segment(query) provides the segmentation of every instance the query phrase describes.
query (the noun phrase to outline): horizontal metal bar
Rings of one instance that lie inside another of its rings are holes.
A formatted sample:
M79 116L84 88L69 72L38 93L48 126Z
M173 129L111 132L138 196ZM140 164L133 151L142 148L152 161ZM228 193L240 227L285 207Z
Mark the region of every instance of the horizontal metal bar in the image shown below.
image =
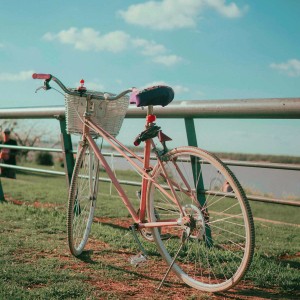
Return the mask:
M130 181L126 180L119 180L117 181L121 184L132 186L136 186L141 187L141 182ZM103 182L107 182L112 183L112 181L108 178L99 177L99 180Z
M264 168L273 169L294 170L300 170L300 165L290 164L269 163L242 161L222 160L224 163L230 166L238 166L251 167ZM3 148L14 149L23 150L36 151L55 152L62 153L63 151L62 149L48 148L36 147L18 146L6 145L0 144L0 149ZM122 158L123 156L117 153L112 153L106 152L102 154L105 156ZM156 156L151 156L151 159L156 160ZM77 153L77 151L72 151L73 153ZM133 156L129 155L129 157L134 158Z
M163 108L161 107L155 108L155 112L158 116L166 118L224 118L263 118L270 119L285 118L296 119L300 117L300 98L273 98L269 99L253 99L231 100L225 100L181 101L175 101L170 105ZM136 113L136 117L139 117L139 113L135 109L130 111L127 117L133 117Z
M63 152L63 150L62 149L52 148L35 147L23 146L16 146L10 145L0 144L0 149L3 148L12 149L23 150L36 151L53 152Z
M246 118L285 119L300 119L300 98L275 98L273 99L253 99L231 100L175 101L165 108L155 107L155 112L157 116L164 118L235 118L239 119ZM65 110L64 106L55 106L53 107L12 108L0 109L0 118L9 119L18 119L16 118L28 119L41 118L39 119L56 118L61 118L65 117ZM277 164L248 162L243 162L223 161L232 166L239 166L258 167L275 169L300 170L300 165ZM270 202L276 200L276 203L299 206L298 202L289 201L253 196L249 195L249 200L257 201ZM135 107L130 107L125 118L140 118L146 116L146 111ZM4 165L0 164L2 166L31 171L51 174L56 175L65 175L65 173L61 172L31 168L25 167ZM24 147L24 149L37 151L41 151L48 148ZM121 183L140 186L140 183L125 181ZM61 149L50 149L54 152L61 152ZM14 148L12 147L4 146L7 148ZM107 181L109 179L102 179Z
M285 200L274 198L270 198L258 196L250 195L246 195L248 199L249 200L262 202L269 203L285 205L292 206L300 207L300 201L295 201ZM66 176L65 172L54 171L42 169L26 167L16 166L12 165L8 165L0 163L0 167L4 167L13 169L17 169L23 171L28 171L32 172L43 173L53 175L59 175ZM133 186L141 187L141 182L132 181L124 180L119 180L119 183L122 184ZM211 191L205 191L206 194L211 194L223 196L226 193L218 192L218 193ZM100 177L99 180L103 182L106 182L111 183L111 180L108 178ZM230 197L230 194L226 194L226 195Z
M300 201L282 200L284 199L270 198L260 196L248 195L247 194L247 199L252 201L265 202L265 203L280 204L289 206L293 206L300 207Z
M281 199L264 197L260 196L250 195L247 194L246 196L248 200L252 201L256 201L268 203L286 205L291 206L295 206L300 207L300 201L295 201L285 200ZM204 193L209 195L226 196L230 198L234 198L236 197L235 194L226 193L222 192L218 192L206 190L201 192L205 192Z
M65 117L65 110L64 106L49 106L45 107L34 107L12 108L4 108L0 109L0 118L7 119L39 119L58 118Z
M260 196L250 195L247 194L246 196L248 200L253 201L258 201L268 203L279 204L283 205L300 207L300 201L282 200L283 199L273 198L264 197ZM134 181L118 180L122 184L140 187L142 183ZM211 194L219 196L224 196L231 197L231 196L230 193L217 192L213 191L204 191L205 194ZM100 181L110 182L111 184L111 180L108 178L100 178ZM169 189L168 186L164 186L164 188ZM232 197L233 198L236 196L234 195Z
M66 175L65 172L54 171L42 169L36 168L27 167L11 165L0 163L0 167L3 167L13 169L24 171L28 171L33 172L42 173L54 175Z
M300 98L270 98L266 99L248 99L226 100L202 100L174 101L169 105L163 108L161 107L155 107L155 113L158 117L167 118L267 118L265 119L284 118L294 119L300 118ZM19 118L25 118L29 119L38 118L50 118L65 117L65 106L54 106L52 107L10 108L4 108L0 109L0 118L12 119ZM127 110L126 118L140 118L146 116L146 111L136 107L131 107Z
M300 170L300 165L292 164L269 163L265 162L259 162L243 161L221 160L227 165L230 166L254 167L259 168L275 169L292 170ZM105 156L123 158L122 154L116 153L111 153L105 152L107 153L101 153ZM156 156L151 156L150 159L153 160L157 160ZM134 158L133 156L129 155L130 158ZM205 164L209 163L204 161L203 163ZM143 158L143 154L139 157Z
M226 160L222 160L226 165L231 166L255 167L258 168L277 169L288 170L294 170L299 171L300 169L300 165L292 164L269 163L260 162L238 161ZM0 149L2 148L15 149L21 150L38 151L51 152L62 153L63 151L62 149L48 148L36 147L18 146L6 145L0 144ZM122 158L123 156L117 153L112 153L107 152L103 153L104 156L113 157L117 157ZM151 156L152 161L153 160L157 160L155 156ZM71 152L75 154L78 152L74 150L74 151ZM129 157L134 158L133 156L129 155ZM142 154L141 157L143 158Z

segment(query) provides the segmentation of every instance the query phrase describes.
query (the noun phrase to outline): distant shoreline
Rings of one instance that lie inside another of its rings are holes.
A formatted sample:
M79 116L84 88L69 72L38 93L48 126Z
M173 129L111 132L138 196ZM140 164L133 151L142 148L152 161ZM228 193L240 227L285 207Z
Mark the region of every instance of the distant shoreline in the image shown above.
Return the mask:
M247 161L266 162L277 163L296 164L300 164L300 156L275 155L259 154L254 154L234 153L218 152L214 152L214 154L223 160L225 159L230 160Z
M254 154L244 153L222 152L218 152L208 151L214 154L218 157L223 160L227 160L248 161L264 162L277 163L296 164L300 164L300 156L279 155L267 154ZM143 152L143 149L140 147L126 146L134 152ZM114 150L110 146L104 145L103 148L104 149Z

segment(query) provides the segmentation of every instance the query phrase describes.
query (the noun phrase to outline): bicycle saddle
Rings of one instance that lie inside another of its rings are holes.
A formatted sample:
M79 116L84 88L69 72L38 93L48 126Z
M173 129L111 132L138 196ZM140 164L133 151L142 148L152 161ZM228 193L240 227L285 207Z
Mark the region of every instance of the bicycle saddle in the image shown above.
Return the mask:
M167 86L152 86L141 91L137 90L133 91L130 97L130 104L136 104L137 107L153 105L153 106L158 105L165 106L169 104L174 98L174 92L172 88Z

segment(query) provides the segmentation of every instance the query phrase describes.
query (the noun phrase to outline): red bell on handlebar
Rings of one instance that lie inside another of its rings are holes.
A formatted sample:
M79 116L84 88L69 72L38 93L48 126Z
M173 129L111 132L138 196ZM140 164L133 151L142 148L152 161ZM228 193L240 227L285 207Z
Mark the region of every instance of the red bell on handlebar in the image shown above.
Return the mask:
M80 82L80 86L76 89L79 91L86 91L86 87L84 87L84 83L85 83L84 79L81 79Z

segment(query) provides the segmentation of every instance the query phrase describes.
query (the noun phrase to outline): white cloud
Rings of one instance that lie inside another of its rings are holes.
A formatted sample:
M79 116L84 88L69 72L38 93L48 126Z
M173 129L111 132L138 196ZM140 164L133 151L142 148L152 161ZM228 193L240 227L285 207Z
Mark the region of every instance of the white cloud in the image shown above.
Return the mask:
M123 84L123 80L121 79L117 79L115 80L117 84L122 85Z
M144 86L140 88L142 89L147 88L152 86L163 85L170 86L174 90L175 94L181 94L186 93L190 91L189 88L185 87L181 85L172 85L167 83L163 81L156 81L147 84Z
M87 81L85 85L87 89L91 90L104 92L105 90L104 85L98 82L89 82Z
M141 52L142 54L148 56L152 56L164 53L166 52L166 47L153 41L149 41L144 39L136 38L137 39L133 39L132 42L133 46L137 48L141 48L142 49Z
M31 70L27 71L21 71L18 73L0 73L0 81L21 81L28 80L32 78L32 74L35 72Z
M152 61L158 64L162 64L166 66L171 66L178 63L178 62L182 61L182 58L176 55L167 55L166 53L168 52L164 45L158 44L156 42L143 39L133 39L132 42L135 48L140 48L143 55L152 57Z
M178 62L182 61L182 58L176 55L160 55L153 58L153 62L166 65L167 66L171 66L178 63Z
M52 41L57 40L64 44L69 44L73 45L76 49L84 51L88 51L92 50L95 51L99 51L120 52L127 48L127 45L130 39L129 35L122 31L115 31L102 35L97 31L92 28L84 28L80 30L74 27L64 30L63 30L56 34L48 32L42 38L48 41Z
M119 11L119 13L124 20L129 23L143 26L161 30L177 28L194 27L196 24L196 20L198 12L202 5L201 1L189 0L185 1L179 0L165 0L160 2L154 1L150 1L129 6L128 11Z
M186 28L195 27L199 18L204 9L208 8L213 9L225 17L232 18L241 17L247 8L241 9L233 2L226 4L226 0L163 0L161 1L148 1L144 3L135 4L128 7L127 11L118 11L119 15L128 23L148 27L159 30L169 30L177 28Z
M175 94L182 94L186 93L190 91L189 88L185 87L181 85L175 85L171 88L173 88L175 92Z
M228 5L226 5L226 0L205 0L206 5L214 9L219 13L225 17L230 18L235 18L240 17L247 11L248 7L246 5L244 8L240 9L234 2L228 3Z
M270 67L273 69L278 70L282 73L287 75L291 77L295 77L300 76L300 60L295 59L291 59L286 62L282 63L274 63L270 64Z
M170 66L179 62L183 59L175 54L167 55L168 51L164 45L156 43L155 41L151 41L144 39L131 37L130 35L122 31L114 31L102 35L97 31L92 28L88 28L78 29L74 27L64 30L57 33L53 33L49 32L43 35L43 39L47 41L59 41L60 43L73 45L75 49L83 51L102 51L115 52L113 53L124 51L131 48L135 49L145 56L151 57L153 62Z

